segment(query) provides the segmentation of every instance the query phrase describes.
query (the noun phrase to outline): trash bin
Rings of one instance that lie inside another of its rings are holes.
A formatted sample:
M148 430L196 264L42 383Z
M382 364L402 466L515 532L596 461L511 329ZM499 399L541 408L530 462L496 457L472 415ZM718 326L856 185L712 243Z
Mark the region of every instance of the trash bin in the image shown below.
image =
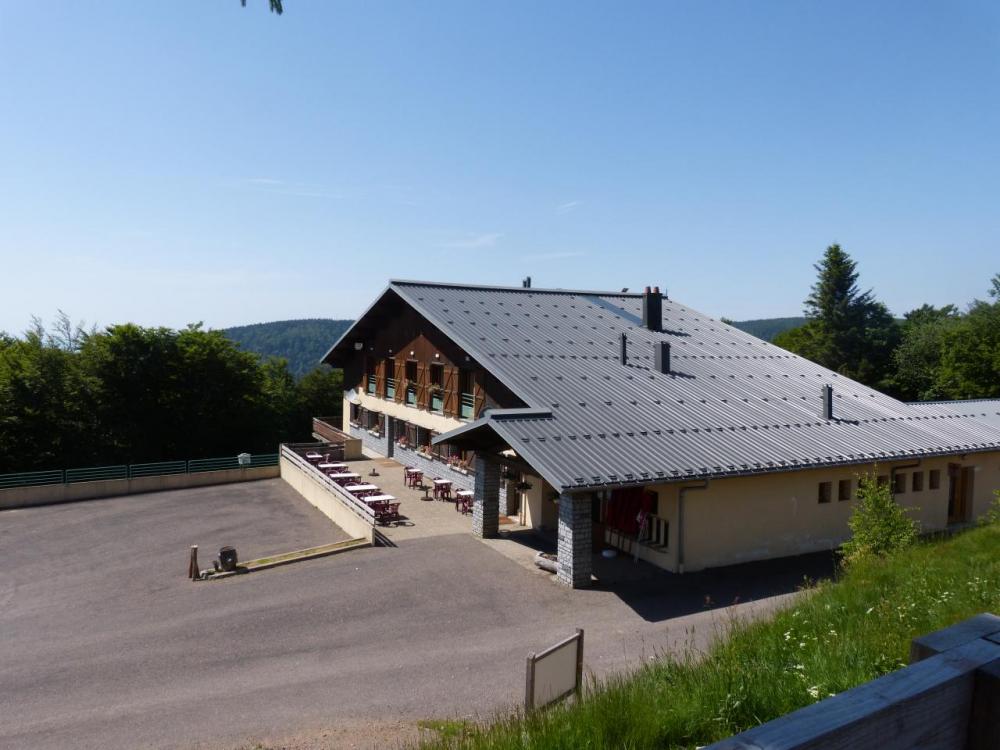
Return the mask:
M238 560L236 549L230 546L225 546L219 549L219 558L221 567L223 571L233 571L236 569Z

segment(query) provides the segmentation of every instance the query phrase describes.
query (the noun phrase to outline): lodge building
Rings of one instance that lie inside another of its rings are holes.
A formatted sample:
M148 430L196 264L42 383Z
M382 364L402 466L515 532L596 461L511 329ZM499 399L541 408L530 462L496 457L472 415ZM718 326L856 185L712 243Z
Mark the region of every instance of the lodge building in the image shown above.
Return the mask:
M609 546L620 549L676 573L833 548L845 539L859 473L875 470L928 531L970 522L985 512L1000 481L1000 400L906 404L675 302L653 288L640 294L393 281L322 359L344 370L344 431L360 438L369 451L450 479L475 493L472 532L483 537L497 534L501 514L558 538L558 577L576 588L590 585L592 555Z

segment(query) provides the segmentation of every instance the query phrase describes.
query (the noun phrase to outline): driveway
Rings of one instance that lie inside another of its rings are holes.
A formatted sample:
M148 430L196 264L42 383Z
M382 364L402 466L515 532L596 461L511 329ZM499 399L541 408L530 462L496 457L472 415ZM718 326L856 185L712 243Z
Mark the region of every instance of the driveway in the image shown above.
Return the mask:
M645 589L569 591L465 533L410 539L396 547L369 548L222 581L193 583L185 579L188 544L200 543L204 566L211 550L233 543L242 559L334 541L345 536L280 480L204 488L0 513L0 546L5 552L0 580L0 747L13 748L231 747L254 739L306 738L301 746L335 746L382 747L411 732L415 721L435 717L485 717L522 700L525 656L584 626L586 630L586 667L600 675L636 664L661 651L705 642L719 632L729 610L704 609L704 598L729 603L732 590L774 593L792 589L799 578L796 564L776 583L774 566L700 578L657 576ZM739 609L765 611L783 602L780 594Z

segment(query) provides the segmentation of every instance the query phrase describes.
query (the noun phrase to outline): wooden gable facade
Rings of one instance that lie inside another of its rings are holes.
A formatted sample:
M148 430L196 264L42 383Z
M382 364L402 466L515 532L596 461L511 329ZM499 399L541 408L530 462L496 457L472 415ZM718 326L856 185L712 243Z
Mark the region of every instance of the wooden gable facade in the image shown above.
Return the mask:
M360 392L449 417L466 420L477 419L487 407L507 408L525 405L520 400L438 329L409 306L396 299L386 299L378 312L378 324L369 327L369 334L349 362L344 363L344 387L355 387Z

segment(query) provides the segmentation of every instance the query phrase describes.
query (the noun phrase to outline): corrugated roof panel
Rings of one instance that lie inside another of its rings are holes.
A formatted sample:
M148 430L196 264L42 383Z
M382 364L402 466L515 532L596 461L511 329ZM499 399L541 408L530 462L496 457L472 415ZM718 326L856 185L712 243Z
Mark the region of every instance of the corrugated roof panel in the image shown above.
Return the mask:
M949 405L917 405L904 403L670 300L663 299L663 332L653 332L641 326L642 295L472 286L395 281L389 287L426 316L530 406L552 410L553 418L507 418L492 427L556 487L567 488L781 470L786 468L1000 448L1000 401L965 402ZM671 344L671 374L653 370L654 344L662 340ZM834 389L834 421L820 418L820 387L828 382ZM620 334L627 334L628 366L619 364Z

